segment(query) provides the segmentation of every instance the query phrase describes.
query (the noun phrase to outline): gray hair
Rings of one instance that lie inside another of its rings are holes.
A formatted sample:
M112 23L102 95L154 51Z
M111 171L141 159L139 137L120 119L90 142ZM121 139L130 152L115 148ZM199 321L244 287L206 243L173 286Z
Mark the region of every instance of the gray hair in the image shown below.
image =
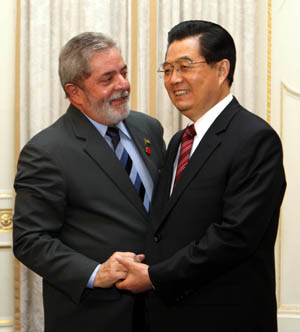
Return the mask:
M103 33L89 32L84 32L70 39L61 50L59 58L59 75L61 84L66 94L66 98L68 95L65 86L68 82L79 86L84 79L88 78L91 74L90 61L93 54L104 51L111 48L115 48L119 49L119 47L113 39Z

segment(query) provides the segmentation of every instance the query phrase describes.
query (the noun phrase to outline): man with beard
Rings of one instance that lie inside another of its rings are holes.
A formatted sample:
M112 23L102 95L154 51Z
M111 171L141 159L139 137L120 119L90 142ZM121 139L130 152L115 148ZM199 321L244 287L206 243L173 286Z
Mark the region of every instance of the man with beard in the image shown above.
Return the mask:
M158 121L142 113L129 111L128 104L130 86L127 76L127 67L115 42L110 38L100 33L82 33L70 40L62 49L59 60L59 73L62 86L71 104L65 114L49 127L38 134L27 143L20 154L15 182L16 196L14 223L14 252L18 259L43 278L43 294L46 332L87 331L143 331L142 298L120 290L114 286L115 282L126 277L126 269L115 260L116 253L134 261L141 261L143 257L145 237L152 194L158 171L162 165L165 147L163 139L163 129Z

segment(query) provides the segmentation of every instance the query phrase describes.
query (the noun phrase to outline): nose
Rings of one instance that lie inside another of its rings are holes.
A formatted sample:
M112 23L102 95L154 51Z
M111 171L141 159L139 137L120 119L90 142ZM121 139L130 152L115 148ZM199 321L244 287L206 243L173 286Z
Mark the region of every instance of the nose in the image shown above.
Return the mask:
M127 76L125 77L121 74L119 74L116 81L116 90L126 90L130 88L130 84L128 79Z
M174 67L174 68L171 75L169 82L172 84L175 84L182 81L182 76L180 70L180 68L178 67Z

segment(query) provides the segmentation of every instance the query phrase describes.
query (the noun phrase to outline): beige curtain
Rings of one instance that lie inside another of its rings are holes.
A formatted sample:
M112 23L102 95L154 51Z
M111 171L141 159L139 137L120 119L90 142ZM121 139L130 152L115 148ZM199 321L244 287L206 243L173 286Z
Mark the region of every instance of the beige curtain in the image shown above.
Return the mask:
M60 86L58 75L58 57L61 46L74 35L84 31L99 31L109 34L119 42L124 57L130 69L130 77L134 83L132 87L133 105L137 110L157 117L162 123L165 129L166 143L178 129L184 126L186 122L171 105L162 83L153 71L164 58L166 49L167 33L172 26L183 20L192 19L200 19L211 20L221 24L231 33L235 40L238 54L234 85L232 91L243 105L255 112L254 108L256 95L255 90L255 32L256 1L250 0L95 0L21 0L21 146L25 144L30 137L56 120L66 109L68 103ZM41 278L21 265L20 273L21 319L22 332L43 332L43 319L41 289Z
M33 135L50 124L64 112L68 103L64 98L63 92L60 86L58 75L58 57L60 49L65 42L78 33L86 31L100 31L108 34L119 41L124 57L128 62L130 27L130 1L125 0L119 1L103 0L99 1L93 0L21 0L21 108L21 141L22 145Z

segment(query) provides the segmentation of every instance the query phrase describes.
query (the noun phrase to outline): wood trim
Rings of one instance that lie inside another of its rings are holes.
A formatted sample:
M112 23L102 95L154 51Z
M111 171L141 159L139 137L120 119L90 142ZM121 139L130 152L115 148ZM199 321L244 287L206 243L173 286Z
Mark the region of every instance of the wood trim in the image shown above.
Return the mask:
M138 0L132 0L131 3L131 99L130 97L131 103L131 109L136 110L138 109Z
M149 22L150 26L149 47L149 112L151 116L155 117L156 115L157 89L157 31L158 27L157 26L158 22L157 13L157 6L158 8L157 0L149 1Z
M272 53L272 0L268 0L268 24L267 29L268 33L267 52L267 122L270 123L271 121L271 72L272 66L271 68L271 63L272 57L271 59Z
M15 69L15 102L14 113L15 119L14 123L15 125L14 129L15 149L15 170L16 167L20 149L20 69L21 47L21 4L20 0L16 0L16 46ZM14 322L15 320L14 329L15 332L21 332L20 315L20 264L15 258L14 263L14 295L15 293L14 302Z

